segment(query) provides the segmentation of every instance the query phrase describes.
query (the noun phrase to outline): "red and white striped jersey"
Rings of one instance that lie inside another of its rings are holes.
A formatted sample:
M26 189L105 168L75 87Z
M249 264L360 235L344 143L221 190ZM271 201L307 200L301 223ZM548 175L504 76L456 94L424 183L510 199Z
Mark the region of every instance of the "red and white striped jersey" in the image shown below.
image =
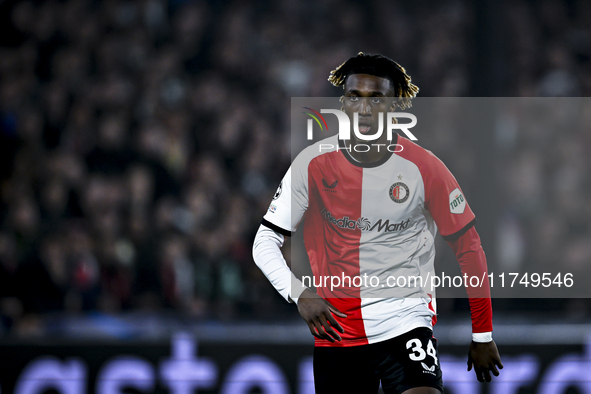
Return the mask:
M263 224L284 235L291 235L304 217L304 241L319 295L328 300L338 309L347 314L346 318L335 317L344 328L343 341L332 343L328 341L316 339L316 346L352 346L379 342L395 337L418 327L432 327L436 320L435 295L415 287L402 297L384 296L388 277L405 277L434 275L435 237L438 230L444 236L452 235L471 225L475 218L455 178L443 163L429 151L402 137L397 137L396 152L389 152L377 163L360 163L352 157L335 135L306 148L297 156L284 178L263 220ZM378 286L348 286L330 290L330 285L317 286L326 276L378 278Z

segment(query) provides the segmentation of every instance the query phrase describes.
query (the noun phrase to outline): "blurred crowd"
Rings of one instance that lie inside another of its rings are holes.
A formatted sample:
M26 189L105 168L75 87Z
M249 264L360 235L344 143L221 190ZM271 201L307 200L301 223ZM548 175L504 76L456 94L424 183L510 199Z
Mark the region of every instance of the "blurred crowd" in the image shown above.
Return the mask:
M294 310L283 301L252 262L251 245L254 234L280 180L289 165L290 98L298 96L337 96L341 93L326 81L330 71L358 51L386 54L404 65L424 96L470 96L473 76L475 8L470 1L293 1L85 0L41 1L22 0L0 2L0 291L0 316L5 330L33 327L39 314L64 311L68 313L177 310L190 317L224 319L293 316ZM504 81L502 96L588 96L591 92L591 2L532 1L509 1L500 10L507 41L503 46ZM555 169L560 179L533 184L524 200L566 181L569 193L583 206L590 185L583 186L590 158L584 153L590 142L588 131L585 137L577 134L564 143L579 153L576 157L564 152L564 166ZM555 218L578 206L566 198L550 207L541 224L513 216L524 234L537 227L532 239L523 236L521 262L542 252L535 245L553 239ZM512 171L509 181L518 186L520 177L531 179L531 171L544 175L544 153L555 144L551 135L511 157L521 171ZM591 258L588 220L577 228L575 260ZM557 256L572 245L553 243ZM474 160L475 152L457 160ZM578 175L566 175L575 166ZM558 220L564 228L572 223Z

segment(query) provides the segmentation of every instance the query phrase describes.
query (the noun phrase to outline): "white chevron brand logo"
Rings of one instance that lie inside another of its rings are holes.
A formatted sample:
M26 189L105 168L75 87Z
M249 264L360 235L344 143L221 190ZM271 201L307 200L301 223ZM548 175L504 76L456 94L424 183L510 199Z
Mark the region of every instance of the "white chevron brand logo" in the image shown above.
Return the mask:
M434 376L436 375L434 371L435 371L435 365L431 366L432 367L427 366L424 362L421 362L421 364L425 371L423 371L423 373L427 373L432 375Z

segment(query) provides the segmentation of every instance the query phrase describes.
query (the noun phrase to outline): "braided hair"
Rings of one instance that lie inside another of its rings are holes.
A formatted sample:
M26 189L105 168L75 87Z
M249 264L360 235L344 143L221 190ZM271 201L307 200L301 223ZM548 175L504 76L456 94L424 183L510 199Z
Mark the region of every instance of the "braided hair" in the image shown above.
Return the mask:
M335 70L331 71L328 80L336 87L343 86L346 79L349 75L356 74L367 74L389 79L392 83L394 90L394 94L398 99L395 104L402 109L411 108L411 99L415 97L419 90L419 88L411 82L411 78L403 67L391 59L382 55L363 54L363 52L359 52L358 56L352 57L337 67Z

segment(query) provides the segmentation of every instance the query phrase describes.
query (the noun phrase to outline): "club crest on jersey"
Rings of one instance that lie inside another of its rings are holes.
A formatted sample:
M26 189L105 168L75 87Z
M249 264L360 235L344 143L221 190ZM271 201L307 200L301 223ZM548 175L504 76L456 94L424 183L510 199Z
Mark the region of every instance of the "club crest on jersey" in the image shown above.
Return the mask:
M396 182L390 187L389 191L389 195L392 200L397 203L404 203L408 199L410 194L408 186L402 182Z
M450 212L454 214L462 214L464 211L466 206L466 202L459 188L456 188L450 193L449 198Z
M279 198L282 192L282 180L276 192L273 197L273 200L275 200Z

